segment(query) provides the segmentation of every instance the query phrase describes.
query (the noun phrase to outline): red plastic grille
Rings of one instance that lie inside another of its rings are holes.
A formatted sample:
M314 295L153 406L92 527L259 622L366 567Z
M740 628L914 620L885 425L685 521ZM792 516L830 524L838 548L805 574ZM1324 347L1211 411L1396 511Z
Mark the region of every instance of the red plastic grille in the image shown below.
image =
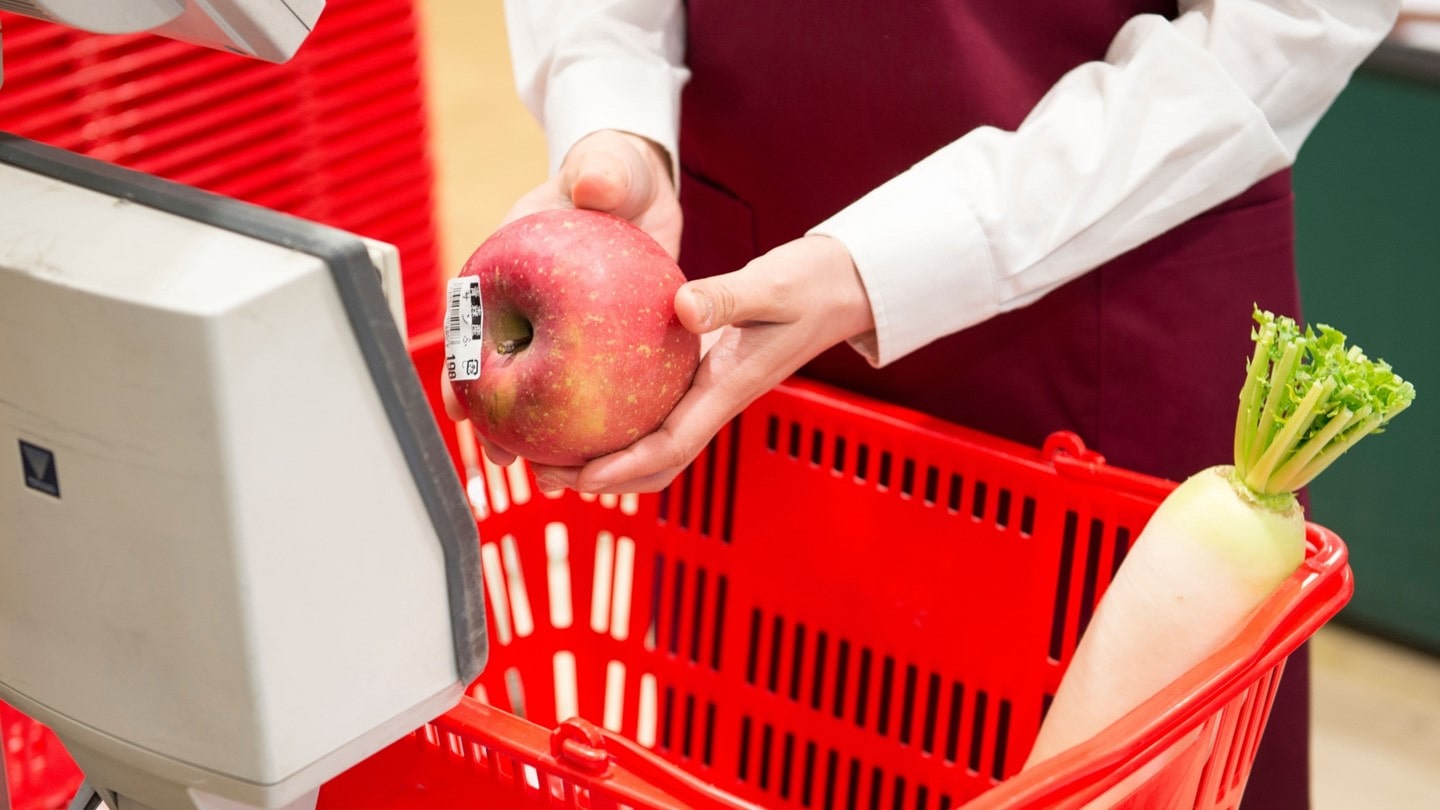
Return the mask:
M438 253L433 212L433 180L416 18L410 0L330 0L312 35L288 64L275 65L148 35L100 36L10 14L2 14L5 82L0 89L0 129L26 137L395 244L400 250L406 288L406 309L411 331L424 332L438 324Z

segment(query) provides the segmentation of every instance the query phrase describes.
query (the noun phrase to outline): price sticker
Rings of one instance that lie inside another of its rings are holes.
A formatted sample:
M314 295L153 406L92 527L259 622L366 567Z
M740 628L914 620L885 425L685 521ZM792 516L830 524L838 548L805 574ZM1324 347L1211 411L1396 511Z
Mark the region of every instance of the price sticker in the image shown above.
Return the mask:
M452 278L447 285L447 311L445 325L446 369L447 378L452 381L468 381L478 379L480 375L483 315L480 296L479 279L473 276Z

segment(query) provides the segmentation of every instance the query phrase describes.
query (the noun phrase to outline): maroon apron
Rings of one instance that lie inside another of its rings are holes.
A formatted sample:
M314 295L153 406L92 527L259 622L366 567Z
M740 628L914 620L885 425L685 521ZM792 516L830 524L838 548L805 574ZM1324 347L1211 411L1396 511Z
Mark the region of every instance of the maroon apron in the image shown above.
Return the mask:
M755 0L751 2L690 0L687 55L692 77L683 97L680 151L685 222L680 260L690 278L736 270L752 258L793 238L977 125L1015 129L1042 95L1068 70L1101 58L1124 21L1141 12L1175 16L1175 3L1156 0L1096 0L1084 4L1039 0L964 0L888 3L865 0ZM1241 195L1022 308L936 342L877 371L846 345L827 352L803 369L805 375L1035 446L1054 430L1072 430L1114 464L1177 480L1203 467L1231 461L1234 410L1250 343L1251 305L1298 316L1290 177L1282 171ZM1246 794L1246 806L1276 810L1308 807L1308 657L1303 647L1288 665Z

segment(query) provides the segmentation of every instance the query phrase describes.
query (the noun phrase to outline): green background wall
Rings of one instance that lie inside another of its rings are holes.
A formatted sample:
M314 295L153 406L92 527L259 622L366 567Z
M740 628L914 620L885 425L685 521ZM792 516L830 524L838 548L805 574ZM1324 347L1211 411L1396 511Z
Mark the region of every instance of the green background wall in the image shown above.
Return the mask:
M1336 531L1347 542L1356 579L1356 595L1339 620L1430 651L1440 652L1440 406L1440 54L1387 47L1362 68L1302 149L1295 166L1298 256L1306 320L1338 326L1373 357L1384 358L1417 387L1417 404L1398 418L1382 436L1365 441L1317 480L1311 489L1311 519Z

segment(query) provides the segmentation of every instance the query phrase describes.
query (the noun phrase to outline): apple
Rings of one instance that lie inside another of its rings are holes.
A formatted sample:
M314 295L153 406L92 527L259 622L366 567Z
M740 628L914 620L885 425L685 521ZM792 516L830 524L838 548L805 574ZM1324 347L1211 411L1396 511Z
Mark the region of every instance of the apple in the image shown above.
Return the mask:
M468 288L466 305L473 303L478 280L479 342L468 349L478 356L478 378L470 379L450 368L452 389L479 433L500 448L536 463L569 467L624 448L658 428L690 386L701 355L699 338L680 323L673 308L674 295L685 279L678 265L654 239L629 221L606 213L579 209L561 209L536 212L503 226L483 242L465 263L455 283ZM460 299L453 286L449 323L459 324L455 305ZM467 313L466 329L474 325Z

